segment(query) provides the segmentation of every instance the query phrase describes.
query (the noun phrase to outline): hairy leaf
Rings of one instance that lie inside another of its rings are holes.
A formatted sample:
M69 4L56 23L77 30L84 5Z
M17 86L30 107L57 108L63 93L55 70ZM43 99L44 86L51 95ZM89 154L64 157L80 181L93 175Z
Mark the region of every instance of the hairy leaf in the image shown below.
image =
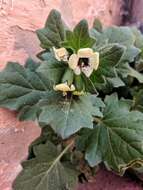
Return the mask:
M37 34L39 39L41 43L41 47L45 49L49 49L49 48L53 47L53 46L58 48L62 46L60 44L65 38L65 31L63 23L61 19L61 14L56 10L52 10L49 15L44 28L42 29L37 30Z
M134 44L135 40L134 36L131 29L129 27L123 26L120 27L114 26L107 28L103 31L103 36L104 36L108 39L108 43L117 43L127 46L127 47Z
M93 25L93 28L97 30L98 32L102 32L103 28L102 24L99 19L95 18Z
M124 78L127 78L125 77L130 76L137 79L140 83L143 83L143 74L138 72L138 71L133 68L127 63L126 64L122 64L117 67L117 70L120 75Z
M143 113L136 111L130 111L130 105L128 101L118 100L117 95L106 96L105 103L106 105L103 114L103 119L95 118L95 124L93 130L86 131L86 141L81 140L82 144L84 143L84 147L86 147L86 152L85 156L90 165L90 166L94 166L103 161L107 167L119 173L119 174L123 174L126 169L133 166L138 164L141 165L143 164L143 143L142 139L143 135ZM83 137L84 138L85 134ZM80 145L80 140L79 143Z
M61 98L56 98L52 100L46 100L43 103L42 111L39 117L39 122L51 125L55 132L64 138L66 138L80 130L82 128L92 128L93 126L92 120L92 115L95 114L94 111L90 95L81 96L77 99L72 99L74 98L69 99Z
M139 90L138 88L136 92L133 88L132 90L133 98L132 106L132 109L138 110L142 112L143 112L143 90L141 87Z
M136 27L132 27L131 29L135 37L135 46L138 48L142 49L143 47L143 36L141 32L140 33L140 29L139 31Z
M90 78L93 83L97 89L101 89L106 86L108 82L111 86L111 87L115 87L124 86L124 84L118 75L116 70L116 66L117 66L120 60L123 55L125 50L124 46L116 44L109 44L105 46L104 46L99 49L100 55L100 62L98 70L93 72L93 73Z
M141 51L141 50L132 45L133 46L128 47L124 53L124 54L121 59L120 62L120 63L124 64L123 63L129 62L129 63L134 61L137 56L138 56Z
M1 72L0 73L0 103L1 107L5 107L10 109L12 110L16 110L20 111L20 118L27 119L35 119L37 112L37 103L38 103L40 99L45 98L49 95L49 87L50 85L48 81L42 76L36 72L37 67L39 67L39 65L33 61L32 60L28 60L25 66L26 67L24 67L17 63L8 63L7 67Z
M47 144L41 144L34 147L34 150L35 158L26 161L22 164L23 168L22 172L19 175L16 179L13 185L13 189L16 190L28 190L26 189L35 190L61 190L65 189L70 190L74 189L77 183L77 175L75 171L68 166L63 163L63 165L60 161L63 156L66 152L70 146L66 147L61 153L59 153L55 145L54 145L50 142L45 143Z
M51 53L46 53L43 55L44 60L41 64L37 70L38 73L42 73L40 74L45 77L47 80L51 82L52 87L56 84L61 82L61 79L67 67L67 65L65 63L57 61L53 54Z
M90 37L89 35L88 24L86 20L83 20L79 22L74 29L73 32L69 31L66 32L66 41L62 43L64 47L70 48L74 50L75 51L76 51L81 48L88 48L92 47L95 42L95 39Z

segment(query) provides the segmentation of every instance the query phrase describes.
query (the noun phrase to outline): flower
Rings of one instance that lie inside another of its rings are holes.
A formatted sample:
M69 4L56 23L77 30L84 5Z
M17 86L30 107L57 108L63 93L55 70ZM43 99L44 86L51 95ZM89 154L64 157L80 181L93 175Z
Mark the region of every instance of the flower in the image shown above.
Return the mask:
M73 95L80 96L85 94L85 92L83 91L75 91L74 90Z
M54 46L53 49L55 56L58 61L67 61L68 57L68 51L63 47L58 49L57 50Z
M52 88L56 91L62 91L63 93L63 95L67 95L67 92L70 92L75 91L75 86L72 84L69 86L66 81L65 83L61 83L57 85L56 85Z
M76 75L80 75L82 71L88 78L90 76L93 71L93 70L97 70L97 69L99 65L99 53L97 52L92 52L94 51L90 48L83 48L78 50L77 54L72 54L69 58L69 62L68 60L69 67L73 70Z

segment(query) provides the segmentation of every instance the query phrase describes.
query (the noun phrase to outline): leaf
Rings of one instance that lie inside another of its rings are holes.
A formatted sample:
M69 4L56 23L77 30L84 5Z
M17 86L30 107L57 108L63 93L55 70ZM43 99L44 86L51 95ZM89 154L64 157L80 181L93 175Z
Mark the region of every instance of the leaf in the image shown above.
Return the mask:
M66 32L66 41L61 44L64 46L64 47L74 49L72 50L77 51L81 48L88 48L92 47L95 42L95 39L90 37L89 35L88 24L86 20L83 20L79 22L74 29L73 32L69 31Z
M98 164L102 161L104 162L108 169L112 169L113 170L121 175L125 172L125 170L137 164L143 165L143 143L142 139L143 135L143 113L136 111L130 111L130 104L125 100L118 100L117 95L114 94L106 97L105 102L106 106L103 112L103 118L95 118L95 122L93 130L86 131L86 136L88 140L84 141L84 137L80 137L82 144L86 149L85 157L88 162L92 167ZM78 143L80 144L80 140Z
M132 28L130 28L126 26L119 26L121 27L116 26L113 26L103 29L102 33L96 32L98 31L93 28L91 31L91 36L95 38L96 38L96 43L94 48L100 47L104 44L106 45L112 43L116 43L127 47L127 48L133 45L134 45L135 41L135 37L131 29Z
M105 35L104 37L103 34L95 29L96 28L92 28L90 31L90 35L91 37L96 39L96 42L93 46L93 48L95 51L102 46L104 45L102 44L107 45L108 44L108 40Z
M143 74L140 73L131 67L128 67L128 72L127 72L129 76L131 76L135 78L141 83L143 83Z
M91 95L91 99L93 107L94 107L94 111L93 115L99 117L103 117L102 110L105 106L105 105L101 98L98 97L94 95Z
M143 47L143 36L141 32L140 33L140 29L139 31L136 27L132 27L131 29L135 37L135 46L138 48L142 49Z
M128 62L130 63L134 61L137 56L138 56L141 51L141 50L132 45L133 46L128 47L124 53L124 54L121 59L120 62L120 63L124 63L123 62L125 63Z
M108 81L112 87L115 87L124 86L124 84L118 75L116 70L116 66L118 65L120 60L123 55L125 50L124 46L123 46L116 44L109 44L104 46L99 49L100 55L100 61L98 70L93 72L93 73L90 78L91 82L92 81L96 88L102 90L107 84Z
M127 63L125 64L118 65L120 66L117 68L119 74L123 76L125 78L128 76L130 76L137 79L140 83L143 83L143 74L138 72L138 71L133 68Z
M71 144L66 147L61 153L58 152L56 146L50 142L45 143L47 144L41 144L34 147L35 158L32 159L24 162L23 165L23 169L22 171L16 179L13 185L13 189L16 190L28 190L26 189L35 190L61 190L65 189L70 190L74 189L77 183L77 175L76 171L75 171L66 165L60 161L63 156L68 150L71 145Z
M82 128L92 128L93 126L92 120L93 108L90 95L81 96L77 99L73 99L73 98L67 100L63 97L59 98L59 96L52 99L46 100L43 103L42 111L39 117L39 122L42 123L49 124L57 134L58 134L64 139L75 133L81 129Z
M102 24L99 19L96 18L94 21L93 26L93 28L97 30L98 32L102 32L103 28Z
M131 29L129 27L123 26L120 27L114 26L107 28L103 31L103 36L104 36L108 39L108 43L118 43L122 45L124 45L128 47L131 45L133 45L135 41L135 38L133 34Z
M116 43L125 47L126 47L124 54L121 59L119 64L127 62L133 62L137 56L138 56L141 51L137 45L136 47L136 38L134 33L132 30L132 28L127 27L123 27L111 26L113 27L109 27L105 29L104 29L102 33L96 33L98 32L94 29L91 30L91 35L95 37L96 37L97 41L96 45L94 47L95 51L96 50L100 49L103 45L104 44L108 45L109 44Z
M61 140L54 132L50 126L46 126L42 128L40 136L33 141L30 145L29 148L28 160L33 159L31 158L35 158L34 149L35 146L42 144L46 144L47 141L49 141L54 144L56 144L54 145L58 144Z
M41 43L41 47L45 49L49 49L49 48L53 47L53 46L58 48L62 46L60 44L65 38L65 31L63 23L61 18L61 14L56 10L52 10L49 15L44 28L42 29L40 29L36 31L39 39Z
M139 104L143 106L143 89L141 89L137 92L136 93L134 97L135 99L134 98L135 104L139 105Z
M49 95L49 82L42 76L36 72L36 69L39 65L33 61L32 60L28 60L24 68L23 66L22 66L17 63L8 63L7 67L1 72L0 73L0 106L3 107L8 108L12 110L16 110L21 111L20 116L21 118L28 119L35 119L37 112L36 110L37 106L36 106L40 99L45 98Z
M141 112L143 112L143 89L141 88L137 88L139 89L134 90L136 89L132 89L133 100L132 105L132 109L137 110Z
M53 87L53 85L60 83L63 75L67 67L67 66L64 62L60 62L56 60L56 59L53 55L52 53L46 53L44 57L44 61L42 62L41 63L41 64L37 70L38 73L42 73L40 74L45 77L47 80L51 82L51 86Z
M116 88L123 86L125 86L125 83L118 77L114 77L116 78L107 78L107 81L110 83L108 84L112 84L110 85Z
M108 45L101 47L99 51L100 55L100 64L99 66L103 67L104 70L106 67L110 68L108 67L113 67L117 65L124 53L125 49L125 47L121 45L117 44L108 44Z

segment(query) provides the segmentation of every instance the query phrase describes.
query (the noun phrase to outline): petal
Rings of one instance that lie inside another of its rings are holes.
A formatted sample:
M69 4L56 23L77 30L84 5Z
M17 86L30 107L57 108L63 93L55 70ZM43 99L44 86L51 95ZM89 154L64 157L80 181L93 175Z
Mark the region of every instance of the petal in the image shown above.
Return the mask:
M99 65L99 54L100 53L96 52L89 58L89 66L90 64L92 68L93 66L93 69L97 70Z
M53 48L54 54L56 59L59 61L61 61L60 57L57 55L57 50L54 46Z
M71 91L75 91L75 86L72 84L70 88Z
M74 90L73 95L80 96L85 94L85 92L83 91L75 91Z
M90 48L81 48L83 49L79 49L77 55L78 53L78 57L81 58L90 58L93 54L93 50Z
M68 55L68 51L64 48L62 48L56 49L54 46L53 48L56 59L60 61L61 60Z
M59 84L53 87L55 91L63 91L64 92L71 91L70 87L65 83L60 83L62 84Z
M87 76L85 77L90 77L90 75L91 75L93 71L93 67L89 66L84 67L82 68L82 72Z
M81 70L80 67L77 66L74 70L74 72L76 75L80 75L81 74Z
M68 63L70 68L74 70L74 68L75 70L78 64L79 59L77 55L78 54L72 54L69 59Z

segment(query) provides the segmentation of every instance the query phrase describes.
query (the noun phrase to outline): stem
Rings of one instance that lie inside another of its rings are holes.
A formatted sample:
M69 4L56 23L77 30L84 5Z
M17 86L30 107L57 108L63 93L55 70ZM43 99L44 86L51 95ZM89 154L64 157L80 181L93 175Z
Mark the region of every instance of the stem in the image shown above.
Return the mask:
M70 144L65 147L65 148L55 160L53 163L49 168L47 173L49 173L55 165L62 157L74 143L74 142L73 140Z
M102 122L100 118L94 117L94 122L99 123L101 123Z
M45 174L45 175L42 179L41 181L37 186L35 190L39 189L38 188L43 182L46 177L53 168L57 163L58 161L59 163L59 161L62 157L68 150L73 144L75 142L73 141L67 146L66 147L60 154L53 162L53 163L49 168Z

